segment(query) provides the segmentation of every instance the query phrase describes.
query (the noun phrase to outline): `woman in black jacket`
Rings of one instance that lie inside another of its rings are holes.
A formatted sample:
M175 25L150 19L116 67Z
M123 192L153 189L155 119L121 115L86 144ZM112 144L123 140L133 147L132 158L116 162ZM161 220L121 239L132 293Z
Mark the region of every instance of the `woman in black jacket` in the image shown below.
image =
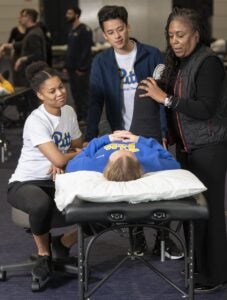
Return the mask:
M146 91L141 97L147 96L169 108L171 119L171 127L176 142L177 158L183 166L193 172L207 187L208 191L204 193L209 204L210 217L207 222L197 221L195 229L195 250L196 266L198 273L198 280L195 284L195 292L200 293L212 292L222 287L227 280L227 244L224 209L225 179L227 160L227 121L224 101L220 100L225 82L225 71L222 63L209 47L201 17L193 10L181 8L175 8L168 18L166 28L167 49L166 54L166 66L158 83L151 77L144 80L140 88Z

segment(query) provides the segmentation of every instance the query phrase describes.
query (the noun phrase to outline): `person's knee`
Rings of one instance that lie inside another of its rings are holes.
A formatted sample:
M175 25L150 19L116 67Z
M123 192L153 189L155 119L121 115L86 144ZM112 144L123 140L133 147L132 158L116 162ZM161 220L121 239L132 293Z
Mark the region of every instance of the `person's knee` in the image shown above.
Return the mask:
M32 215L40 216L41 219L45 217L51 213L54 206L52 198L51 200L48 196L40 199L35 199L35 201L31 200L32 203L30 205L29 214L34 214Z

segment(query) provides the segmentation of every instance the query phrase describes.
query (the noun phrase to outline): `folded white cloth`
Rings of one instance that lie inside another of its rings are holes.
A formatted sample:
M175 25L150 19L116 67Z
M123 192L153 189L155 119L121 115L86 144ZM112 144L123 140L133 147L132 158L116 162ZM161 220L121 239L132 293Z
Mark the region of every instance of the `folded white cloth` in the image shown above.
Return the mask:
M57 175L55 183L56 187L55 199L57 207L61 211L69 204L71 203L77 198L93 202L115 202L126 201L130 203L146 202L151 201L177 199L197 194L206 190L206 188L198 178L190 172L185 170L179 169L181 170L171 170L148 173L141 178L133 181L123 182L115 182L106 180L102 174L98 172L88 171L81 171Z

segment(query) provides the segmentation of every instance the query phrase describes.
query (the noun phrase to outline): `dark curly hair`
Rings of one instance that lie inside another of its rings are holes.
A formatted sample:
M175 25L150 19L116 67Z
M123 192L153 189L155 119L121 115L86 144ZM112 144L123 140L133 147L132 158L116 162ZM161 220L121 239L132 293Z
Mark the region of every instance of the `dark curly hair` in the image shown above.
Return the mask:
M169 42L169 35L168 33L170 24L173 20L178 19L183 20L188 23L191 27L193 31L198 31L199 33L200 43L207 45L209 45L209 35L201 16L198 12L192 9L181 8L175 7L167 19L167 23L165 29L165 33L167 45L166 51L165 62L165 68L162 74L161 78L159 82L159 86L167 92L167 93L172 94L175 80L179 69L180 63L180 59L175 55Z
M49 67L47 63L42 61L38 61L29 65L26 69L26 77L29 83L31 88L36 92L38 91L43 82L49 78L56 76L59 76L58 72L55 70Z

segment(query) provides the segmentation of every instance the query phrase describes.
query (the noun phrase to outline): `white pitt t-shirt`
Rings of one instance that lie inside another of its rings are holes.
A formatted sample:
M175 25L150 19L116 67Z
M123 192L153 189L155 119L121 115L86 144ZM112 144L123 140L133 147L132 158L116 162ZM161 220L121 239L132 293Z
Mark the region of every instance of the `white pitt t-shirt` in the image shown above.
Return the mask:
M51 175L47 175L48 171L51 166L51 162L41 153L37 146L47 142L54 141L61 152L66 152L69 148L72 140L78 139L81 135L76 114L72 107L67 105L61 108L61 116L55 116L48 113L45 109L43 103L29 115L25 123L23 133L23 145L17 167L9 182L17 181L40 180L46 180L51 179Z
M126 54L120 54L115 51L115 55L119 69L121 78L121 85L123 101L122 102L122 113L123 123L124 129L129 130L131 125L133 113L135 92L138 85L138 82L135 73L134 69L134 65L136 58L137 50L136 43L134 43L134 47L132 51L130 53Z

